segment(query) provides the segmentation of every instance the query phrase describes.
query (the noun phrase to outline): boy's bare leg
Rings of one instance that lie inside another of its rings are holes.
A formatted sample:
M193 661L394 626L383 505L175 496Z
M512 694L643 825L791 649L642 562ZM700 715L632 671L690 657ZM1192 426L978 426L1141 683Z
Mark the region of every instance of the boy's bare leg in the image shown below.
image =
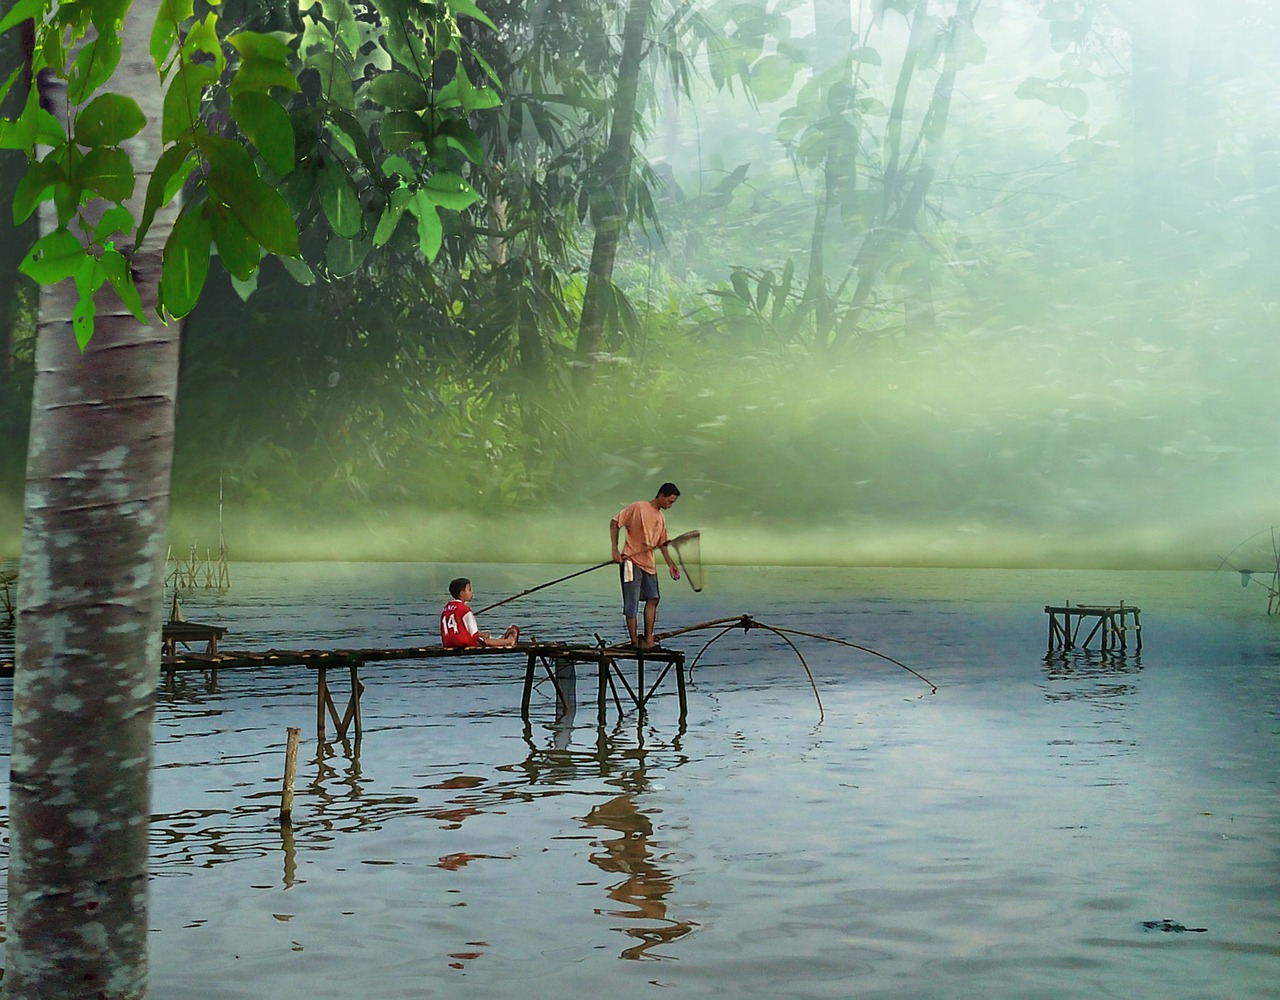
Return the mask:
M637 623L636 617L633 616L629 617L625 617L625 620L629 636L631 646L638 648Z

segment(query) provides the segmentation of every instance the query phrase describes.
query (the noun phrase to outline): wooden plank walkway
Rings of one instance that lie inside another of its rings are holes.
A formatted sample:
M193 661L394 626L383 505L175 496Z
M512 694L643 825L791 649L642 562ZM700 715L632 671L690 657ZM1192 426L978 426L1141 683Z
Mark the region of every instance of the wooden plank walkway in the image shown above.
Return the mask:
M659 648L642 652L631 647L542 642L527 642L504 648L445 649L439 646L320 649L272 649L261 651L221 650L218 645L225 628L182 622L181 636L167 624L164 648L158 664L165 683L172 689L180 672L201 671L215 684L218 671L302 666L317 671L317 738L326 740L327 720L333 721L336 738L345 738L350 731L358 741L363 731L360 702L365 686L358 673L364 663L455 658L523 657L525 665L520 714L528 720L532 690L539 666L553 684L561 707L569 708L567 697L556 678L559 664L589 664L597 668L597 711L599 724L605 724L610 695L620 717L624 714L622 693L643 718L650 700L673 668L676 677L680 721L686 718L687 706L683 651ZM334 699L328 671L346 669L350 683L347 701L340 711ZM205 651L177 651L176 642L206 642ZM0 677L13 675L13 663L0 663ZM634 670L624 672L622 664L633 661Z
M1048 650L1050 654L1055 650L1068 651L1077 648L1078 634L1086 621L1094 621L1093 627L1079 646L1087 649L1095 636L1099 637L1100 648L1105 651L1127 650L1127 635L1130 630L1134 633L1138 652L1142 649L1140 610L1121 601L1116 606L1096 605L1073 605L1069 602L1062 606L1044 606L1045 613L1049 615L1048 634ZM1134 622L1131 626L1127 623L1130 616Z

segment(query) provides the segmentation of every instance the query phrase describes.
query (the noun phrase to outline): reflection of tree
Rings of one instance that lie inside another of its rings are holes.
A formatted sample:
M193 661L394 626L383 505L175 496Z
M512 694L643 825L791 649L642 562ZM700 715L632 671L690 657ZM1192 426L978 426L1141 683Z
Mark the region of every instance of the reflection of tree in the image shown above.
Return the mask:
M584 827L615 830L620 836L599 841L600 850L590 856L590 862L605 872L625 874L625 878L609 887L608 897L630 908L598 911L607 915L647 922L645 926L623 926L616 929L642 942L622 951L620 957L626 959L656 958L662 956L646 954L654 947L677 940L691 933L696 923L669 918L666 898L673 891L676 877L659 865L651 844L653 825L648 815L640 810L636 800L648 783L642 764L619 781L626 791L593 808L583 820Z

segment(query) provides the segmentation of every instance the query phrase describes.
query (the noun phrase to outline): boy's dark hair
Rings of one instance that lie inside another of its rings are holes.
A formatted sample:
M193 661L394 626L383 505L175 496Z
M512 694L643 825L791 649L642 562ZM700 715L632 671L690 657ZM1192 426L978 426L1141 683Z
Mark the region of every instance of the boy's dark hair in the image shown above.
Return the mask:
M449 591L454 600L459 597L463 589L472 582L467 578L460 577L451 581L449 585Z
M657 496L680 496L680 491L673 482L664 482L659 488L657 492Z

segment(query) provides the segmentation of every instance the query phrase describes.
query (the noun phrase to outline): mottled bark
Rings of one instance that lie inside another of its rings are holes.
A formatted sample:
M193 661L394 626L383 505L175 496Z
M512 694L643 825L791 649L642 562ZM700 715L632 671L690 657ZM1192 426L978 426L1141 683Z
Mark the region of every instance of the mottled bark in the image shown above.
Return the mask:
M16 644L11 772L9 906L4 992L11 998L135 998L147 995L147 882L154 701L160 644L164 557L178 357L177 328L141 324L110 295L101 295L95 335L82 356L70 326L75 287L67 282L43 291L27 478ZM145 48L157 7L154 0L137 0L124 26L125 59L109 87L136 98L153 124L129 148L140 175L159 155L160 87ZM134 262L135 279L150 315L169 218L163 218Z

